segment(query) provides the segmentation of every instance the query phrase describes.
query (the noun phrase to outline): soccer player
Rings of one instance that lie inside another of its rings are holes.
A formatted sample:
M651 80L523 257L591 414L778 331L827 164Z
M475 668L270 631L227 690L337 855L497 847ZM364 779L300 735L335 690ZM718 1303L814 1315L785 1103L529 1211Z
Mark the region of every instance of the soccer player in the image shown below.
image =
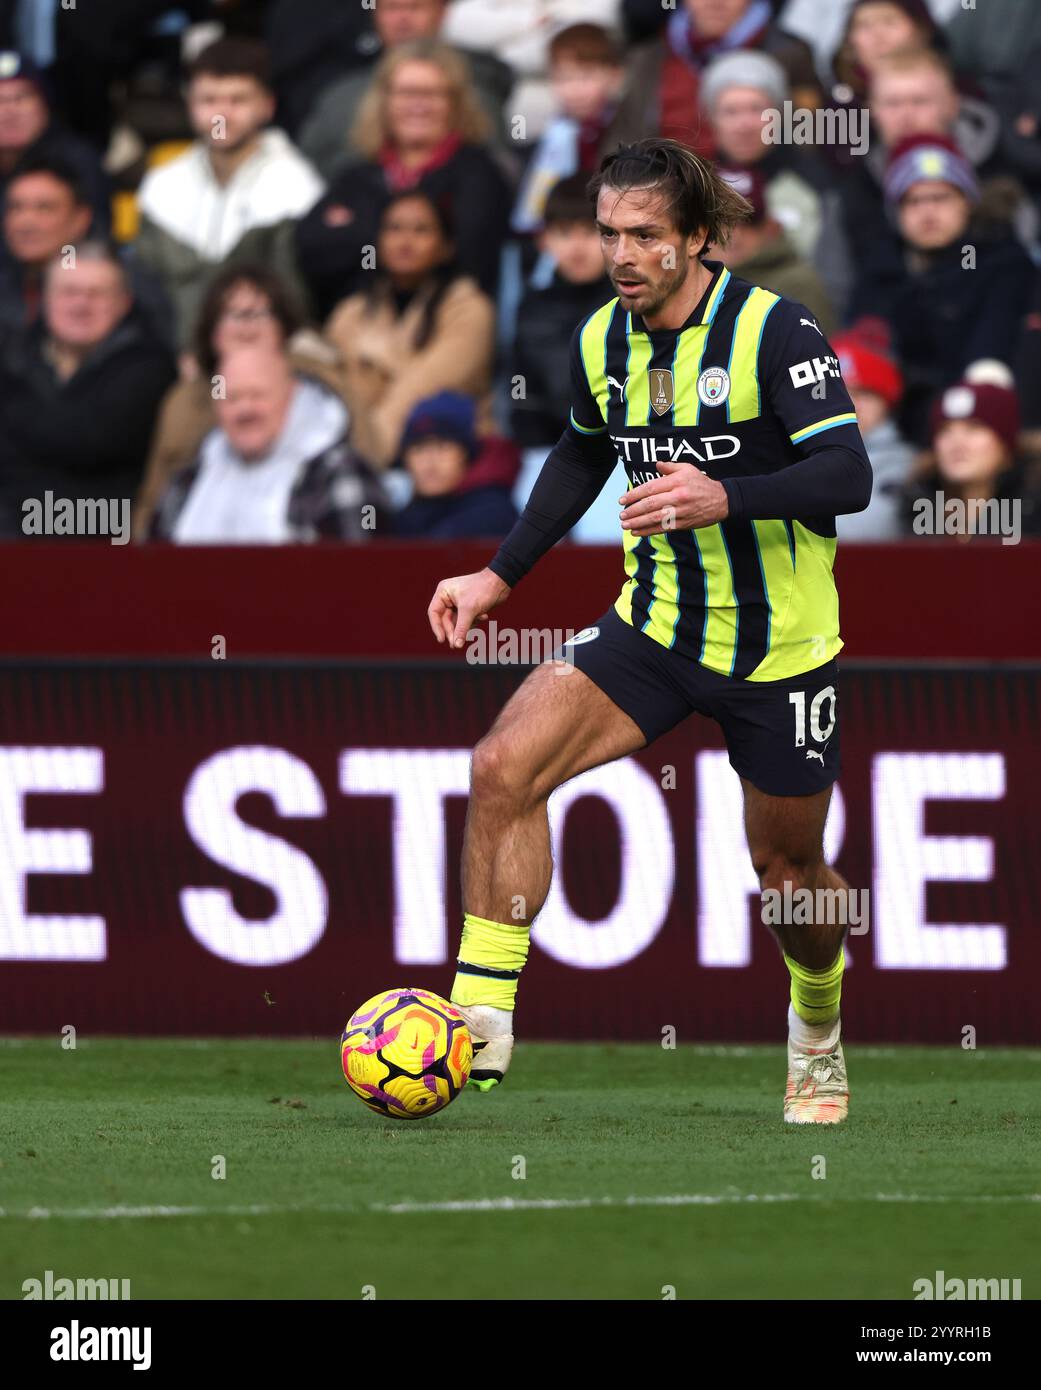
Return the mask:
M456 647L584 513L620 458L631 485L620 501L626 579L616 603L560 655L575 667L561 673L559 659L535 667L475 749L463 861L464 923L453 996L480 1047L471 1079L483 1090L501 1083L513 1050L512 1014L532 923L546 898L552 872L546 799L556 787L587 770L636 752L695 711L719 722L742 787L750 855L763 891L833 890L813 902L846 902L847 883L823 862L823 829L839 761L836 653L841 649L833 568L836 515L863 510L871 497L871 470L837 360L808 309L735 277L704 253L749 212L747 203L702 159L670 139L648 139L609 154L590 185L607 270L617 295L577 328L571 346L571 420L545 464L521 517L485 570L439 582L427 613L437 641ZM811 920L774 927L791 977L785 1121L834 1124L848 1115L848 1084L840 1037L843 913L816 911ZM522 921L512 915L519 896L526 910Z

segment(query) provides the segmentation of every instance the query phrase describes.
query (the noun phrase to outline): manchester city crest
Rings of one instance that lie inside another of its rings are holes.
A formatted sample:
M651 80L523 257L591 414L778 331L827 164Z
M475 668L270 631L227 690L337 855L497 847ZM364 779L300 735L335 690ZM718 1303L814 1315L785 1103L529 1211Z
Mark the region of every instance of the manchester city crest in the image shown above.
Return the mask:
M729 396L731 384L728 372L721 367L709 367L702 371L698 378L696 388L699 399L705 406L715 406L723 404Z

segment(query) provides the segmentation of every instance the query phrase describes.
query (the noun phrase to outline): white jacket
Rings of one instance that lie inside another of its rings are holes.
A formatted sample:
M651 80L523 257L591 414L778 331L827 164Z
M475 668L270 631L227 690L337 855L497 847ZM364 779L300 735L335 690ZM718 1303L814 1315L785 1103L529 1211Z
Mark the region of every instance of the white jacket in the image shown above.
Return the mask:
M287 219L297 219L308 213L325 191L324 181L281 130L269 129L262 133L257 151L238 168L229 182L222 186L215 178L206 148L199 141L178 158L147 173L137 196L141 213L165 233L189 247L208 262L219 263L238 245L244 235L254 228L275 225Z

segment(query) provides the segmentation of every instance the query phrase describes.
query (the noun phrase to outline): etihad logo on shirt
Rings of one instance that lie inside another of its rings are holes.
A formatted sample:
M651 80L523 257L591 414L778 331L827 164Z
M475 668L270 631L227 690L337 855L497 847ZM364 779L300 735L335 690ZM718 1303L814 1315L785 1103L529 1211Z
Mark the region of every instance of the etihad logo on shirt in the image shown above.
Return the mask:
M685 437L621 436L611 434L611 439L626 464L639 463L654 465L663 459L674 462L710 463L732 458L740 452L741 444L737 437L730 435L708 436L697 441L698 448Z

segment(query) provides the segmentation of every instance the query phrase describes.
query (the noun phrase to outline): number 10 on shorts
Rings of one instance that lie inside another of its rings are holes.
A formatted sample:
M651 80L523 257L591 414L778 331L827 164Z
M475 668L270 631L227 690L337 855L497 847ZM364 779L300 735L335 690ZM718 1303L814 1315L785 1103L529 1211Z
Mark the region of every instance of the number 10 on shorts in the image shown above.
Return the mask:
M830 685L820 690L812 699L809 710L809 729L814 742L823 743L830 739L836 725L836 692L834 686ZM795 746L800 747L806 745L806 691L789 693L789 703L795 706ZM825 728L821 724L821 712L825 701L829 702L828 722Z

